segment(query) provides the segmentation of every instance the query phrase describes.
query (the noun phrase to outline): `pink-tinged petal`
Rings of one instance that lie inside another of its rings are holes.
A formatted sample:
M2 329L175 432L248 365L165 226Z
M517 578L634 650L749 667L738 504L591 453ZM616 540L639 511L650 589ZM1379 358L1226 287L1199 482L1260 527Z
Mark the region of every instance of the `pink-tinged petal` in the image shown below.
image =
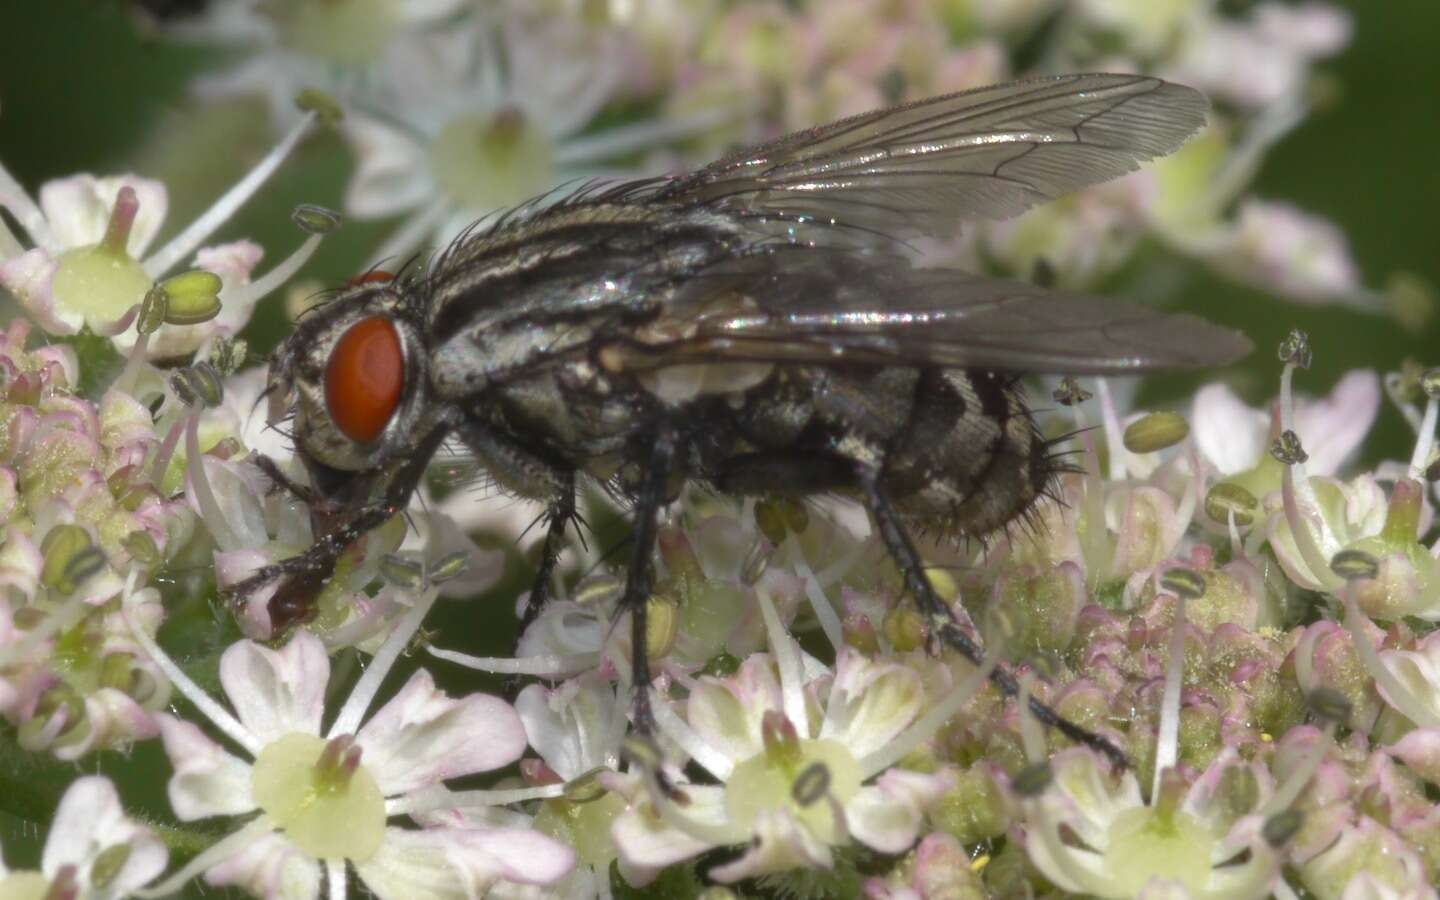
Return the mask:
M120 869L109 876L103 896L122 896L154 879L166 867L167 855L163 842L148 828L138 824L126 817L113 784L102 776L86 776L73 782L61 799L43 851L42 870L52 878L62 866L74 865L82 884L90 881L90 869L102 852L117 845L128 845L128 852ZM103 894L97 889L95 896Z
M131 175L98 178L87 173L47 182L41 186L38 199L58 244L66 249L96 244L104 237L117 196L122 187L129 186L135 191L138 205L127 243L127 251L132 258L140 257L158 232L168 209L168 195L162 182Z
M1370 893L1374 889L1383 887L1391 892L1389 896L1418 900L1435 896L1434 888L1426 881L1425 868L1415 848L1388 828L1369 817L1361 816L1352 824L1347 825L1332 846L1299 866L1300 881L1317 896L1343 898L1387 895ZM1362 882L1352 894L1351 885L1367 877L1374 880L1373 889Z
M1117 538L1110 566L1112 577L1123 577L1152 568L1172 553L1180 538L1182 528L1178 518L1174 500L1165 492L1153 487L1141 486L1114 494L1116 509L1107 509L1107 520L1113 514L1117 520Z
M1425 780L1434 783L1440 783L1440 729L1432 728L1419 728L1407 734L1394 744L1387 748L1387 752L1399 759L1408 767Z
M241 547L262 547L269 541L264 509L261 505L263 494L257 472L253 467L220 459L207 454L202 457L201 462L215 498L226 523L235 535ZM187 466L186 483L186 499L194 513L203 518L204 512L194 494Z
M788 808L761 811L754 822L755 838L751 845L741 857L727 864L710 869L709 876L716 881L729 883L756 876L781 872L799 868L832 868L833 860L830 847L815 837L808 829L797 822Z
M136 741L153 737L159 732L154 714L141 707L135 700L119 690L107 687L95 691L84 698L86 720L89 724L89 732L82 740L54 748L55 756L60 760L74 761L97 749L120 749Z
M830 737L842 741L856 758L862 757L889 743L905 729L919 714L924 698L924 691L918 673L901 665L872 662L861 654L844 648L837 659L835 676L820 737Z
M565 779L574 778L596 766L617 764L624 722L623 714L618 714L616 690L598 676L593 674L571 679L552 691L539 685L528 685L517 698L515 708L523 723L530 743L549 767Z
M275 651L250 641L241 641L228 648L222 656L219 671L221 683L240 721L263 743L296 732L319 735L330 668L328 656L320 639L308 631L298 630L284 648Z
M387 797L401 794L451 778L499 768L519 759L527 743L524 728L513 707L496 697L475 693L456 700L437 690L428 671L418 670L400 691L361 728L355 738L363 748L363 761Z
M388 828L382 845L370 859L353 861L362 882L382 900L468 900L485 896L497 882L508 881L533 885L550 885L567 875L576 862L574 850L531 829L457 829L435 828L417 831Z
M898 854L904 852L915 842L922 819L921 801L936 799L944 790L942 780L921 774L891 770L881 776L875 785L863 787L844 807L846 825L858 841L884 853Z
M387 217L417 207L433 195L435 186L429 174L431 167L427 149L416 142L404 130L357 115L347 115L341 127L355 154L356 170L351 177L344 201L346 210L358 218L367 219Z
M219 815L238 815L257 809L251 793L251 765L232 755L206 736L195 724L160 713L156 717L165 750L174 772L166 788L171 805L182 822Z
M34 544L25 533L14 527L6 527L4 541L0 545L0 589L7 595L21 601L27 601L35 593L43 566L43 558ZM5 469L13 482L13 470Z
M727 679L702 678L693 689L688 701L686 718L705 743L737 762L748 758L761 751L761 723L766 711L782 709L779 682L769 654L759 653L747 658L735 675Z
M275 561L270 554L259 550L240 550L231 552L215 552L213 557L217 584L222 589L236 584L253 574L259 569ZM251 640L265 640L273 636L273 628L268 609L268 601L279 590L280 582L277 578L246 596L239 620L242 632Z
M282 836L272 832L258 837L237 853L207 870L204 877L205 882L216 887L233 886L243 888L256 897L279 900L305 900L319 897L321 872L320 864Z
M632 805L615 819L610 828L611 838L624 865L648 873L694 857L716 846L671 826L650 808L641 788L640 797L632 801ZM726 816L723 788L685 784L683 788L691 802L685 807L684 813L708 825L722 824ZM606 784L614 789L616 781L610 778Z
M46 332L56 335L71 335L77 333L84 323L84 316L73 310L57 306L52 291L53 278L58 268L58 261L45 251L37 248L8 260L0 261L0 284L14 294L26 311Z
M1308 455L1306 467L1310 476L1329 475L1338 471L1355 454L1370 431L1378 414L1381 401L1381 386L1379 376L1372 369L1347 371L1325 398L1298 404L1295 413L1295 428Z

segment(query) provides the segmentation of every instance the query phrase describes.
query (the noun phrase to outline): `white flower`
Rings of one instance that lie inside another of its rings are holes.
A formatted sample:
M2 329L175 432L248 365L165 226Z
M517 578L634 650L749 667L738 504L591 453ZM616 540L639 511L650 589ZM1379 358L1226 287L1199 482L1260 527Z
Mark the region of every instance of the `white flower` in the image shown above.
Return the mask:
M1222 271L1293 299L1317 303L1338 301L1361 305L1368 304L1344 232L1334 223L1285 203L1248 199L1242 203L1237 221L1215 238L1207 257Z
M1103 773L1095 755L1085 748L1070 748L1051 759L1053 786L1028 803L1025 851L1046 877L1063 890L1110 898L1169 895L1153 892L1177 889L1192 900L1267 897L1279 873L1279 859L1261 836L1257 816L1237 818L1217 789L1225 769L1238 766L1253 769L1263 793L1268 796L1269 781L1263 767L1241 762L1233 749L1228 749L1188 788L1176 778L1161 780L1157 797L1145 805L1134 773L1128 771L1116 781ZM1066 829L1076 840L1064 841L1061 830Z
M357 98L341 127L357 154L357 171L346 192L346 208L359 218L378 218L406 212L410 216L375 258L403 257L430 237L445 241L482 216L514 206L561 185L589 176L614 174L613 161L645 150L658 140L689 133L715 117L696 117L696 122L649 122L579 135L616 92L621 74L616 48L607 33L588 30L567 19L515 15L498 27L482 16L441 31L412 34L393 42L378 65L371 89Z
M8 870L0 860L0 896L9 899L62 897L77 900L107 900L129 896L157 876L165 867L167 855L164 845L151 829L126 817L114 787L108 779L96 775L77 778L62 796L46 839L40 871Z
M1306 470L1313 475L1329 475L1338 471L1358 450L1378 414L1381 396L1379 378L1373 370L1350 370L1339 380L1326 398L1296 402L1295 428L1308 455ZM1272 435L1272 414L1267 410L1248 407L1225 384L1213 383L1202 387L1196 394L1190 421L1195 442L1203 456L1222 474L1234 476L1267 460L1267 452Z
M245 48L241 64L221 74L202 77L195 84L198 94L209 97L261 94L268 100L273 120L288 128L295 117L294 96L303 89L321 89L340 95L367 81L367 71L391 43L413 32L444 26L454 18L466 14L467 0L348 0L339 3L326 0L288 0L282 4L255 0L230 0L206 5L204 14L169 28L175 36Z
M1212 15L1194 17L1180 40L1178 51L1165 74L1242 107L1257 108L1287 102L1299 102L1313 61L1337 53L1349 42L1351 27L1349 14L1332 5L1316 2L1295 5L1271 2L1257 4L1243 21Z
M711 878L725 882L802 867L831 867L833 849L856 840L884 853L901 853L916 840L924 806L946 790L945 778L890 767L926 739L984 682L985 670L923 716L924 690L916 672L892 662L869 660L848 648L840 649L834 676L826 675L802 684L803 665L798 649L784 632L769 597L759 593L775 657L754 653L731 679L703 677L691 683L684 721L657 698L656 715L662 733L721 783L717 784L676 783L687 801L680 807L660 789L654 772L612 780L612 786L626 792L633 803L611 829L622 861L634 871L657 870L717 846L740 845L747 848L738 859L708 871Z
M207 850L161 885L172 890L203 870L211 884L236 884L259 896L317 897L323 868L331 896L344 896L348 863L370 889L383 898L434 898L479 895L500 878L548 884L564 875L574 862L571 850L528 829L482 827L406 829L388 823L391 817L406 812L405 804L449 779L502 767L519 758L527 740L515 710L497 698L477 693L455 700L436 690L428 673L418 670L390 701L360 724L384 677L431 605L434 591L428 591L379 651L328 729L321 730L330 666L320 640L301 630L278 652L244 640L222 655L219 678L234 711L233 717L174 668L172 680L245 754L238 757L205 735L194 723L162 716L162 739L175 771L168 786L171 803L181 820L258 813L246 825ZM152 641L142 641L158 663L175 668Z
M195 253L195 266L221 276L221 315L197 326L167 326L144 340L143 350L152 358L186 355L216 337L235 333L247 322L256 302L305 262L319 241L314 234L294 255L253 284L248 276L261 255L258 246L244 241L202 249L199 245L259 189L303 134L315 115L310 112L248 173L219 198L209 209L157 251L144 255L163 221L168 202L164 185L132 174L103 178L83 174L42 184L38 204L0 165L0 205L8 209L35 245L28 250L0 221L0 285L12 292L34 319L51 334L72 335L84 328L111 337L122 352L137 347L137 337L127 330L145 296L157 280L172 272L184 259Z

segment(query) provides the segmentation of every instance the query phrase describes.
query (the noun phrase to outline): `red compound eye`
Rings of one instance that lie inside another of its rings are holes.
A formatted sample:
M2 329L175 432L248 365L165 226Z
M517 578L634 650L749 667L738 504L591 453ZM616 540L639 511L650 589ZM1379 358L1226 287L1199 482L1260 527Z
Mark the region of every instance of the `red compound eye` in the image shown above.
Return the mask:
M349 280L348 285L353 286L374 283L384 283L394 280L395 276L391 273L383 270L372 270L355 276Z
M404 379L402 346L395 326L386 318L377 316L361 320L349 328L335 345L327 365L324 382L326 406L334 423L345 435L358 442L367 443L378 438L398 406Z

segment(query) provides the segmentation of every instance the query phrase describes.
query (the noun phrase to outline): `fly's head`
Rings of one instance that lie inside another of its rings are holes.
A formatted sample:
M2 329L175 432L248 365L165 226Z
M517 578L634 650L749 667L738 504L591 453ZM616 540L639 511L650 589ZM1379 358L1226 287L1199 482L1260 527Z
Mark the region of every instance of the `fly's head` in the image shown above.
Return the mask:
M353 283L328 302L303 317L292 334L276 350L271 358L268 390L272 422L293 409L295 450L306 466L318 497L342 508L364 502L379 476L391 468L419 435L424 433L433 414L428 395L428 358L424 341L424 316L411 284L396 280Z

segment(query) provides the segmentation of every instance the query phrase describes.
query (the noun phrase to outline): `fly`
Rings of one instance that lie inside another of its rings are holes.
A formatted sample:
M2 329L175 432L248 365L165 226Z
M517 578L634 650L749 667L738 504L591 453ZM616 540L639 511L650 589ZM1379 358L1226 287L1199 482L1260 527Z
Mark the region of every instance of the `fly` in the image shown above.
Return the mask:
M1246 337L1189 315L1169 315L1112 299L1066 295L951 269L914 268L902 251L908 237L950 235L959 220L1001 219L1075 189L1109 180L1176 149L1204 123L1208 102L1195 90L1145 76L1082 74L1004 84L885 109L780 138L685 175L589 186L550 205L514 211L463 235L429 266L389 281L361 280L303 319L270 359L271 412L293 412L296 452L307 468L318 541L303 554L269 567L235 588L243 595L279 578L267 608L277 630L304 622L344 548L406 507L434 454L447 439L463 442L504 491L545 503L547 532L525 625L540 612L584 479L599 481L634 508L634 546L619 610L631 612L635 647L643 647L658 515L688 480L736 495L847 495L865 504L933 636L978 663L981 653L931 587L910 534L916 526L944 534L985 535L1023 516L1052 483L1058 468L1015 383L1015 372L1119 374L1225 364L1251 350ZM636 729L652 730L649 660L635 653ZM1041 719L1123 762L1120 751L1034 702ZM993 678L1013 695L1015 678L1001 666Z

